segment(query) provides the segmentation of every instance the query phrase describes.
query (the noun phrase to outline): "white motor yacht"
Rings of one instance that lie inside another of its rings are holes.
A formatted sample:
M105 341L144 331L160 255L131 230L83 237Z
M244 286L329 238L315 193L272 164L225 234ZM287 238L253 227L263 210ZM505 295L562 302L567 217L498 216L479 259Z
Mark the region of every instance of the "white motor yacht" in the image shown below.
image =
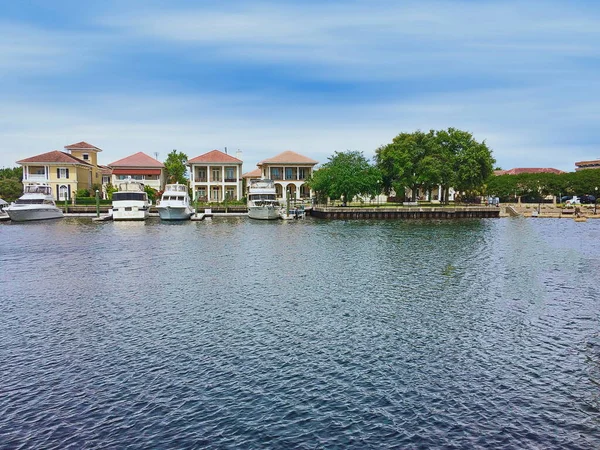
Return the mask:
M276 192L273 180L263 179L254 179L249 181L248 200L248 217L253 219L272 220L280 218L280 205L276 198Z
M185 185L177 183L178 184L167 184L161 198L160 202L157 206L160 218L164 220L189 220L193 212L192 208L190 205L190 199L188 193L188 187Z
M136 181L128 180L123 182L119 183L119 191L112 193L112 208L108 213L112 215L112 219L116 221L131 220L144 220L148 218L149 214L150 202L144 188L144 184Z
M62 210L57 207L52 196L52 190L50 186L46 185L26 185L24 188L24 194L8 207L4 208L12 221L31 221L38 220L55 219L64 217Z

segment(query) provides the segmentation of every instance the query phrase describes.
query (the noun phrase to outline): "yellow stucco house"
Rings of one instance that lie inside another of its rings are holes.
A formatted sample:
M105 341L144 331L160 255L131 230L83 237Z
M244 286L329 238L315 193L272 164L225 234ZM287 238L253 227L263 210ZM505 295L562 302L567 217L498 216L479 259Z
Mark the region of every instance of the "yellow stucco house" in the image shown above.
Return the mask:
M66 151L52 151L17 161L23 168L23 185L47 184L51 186L53 195L57 201L74 200L76 190L91 189L102 184L102 171L97 162L97 154L101 149L85 142L80 142L64 147Z

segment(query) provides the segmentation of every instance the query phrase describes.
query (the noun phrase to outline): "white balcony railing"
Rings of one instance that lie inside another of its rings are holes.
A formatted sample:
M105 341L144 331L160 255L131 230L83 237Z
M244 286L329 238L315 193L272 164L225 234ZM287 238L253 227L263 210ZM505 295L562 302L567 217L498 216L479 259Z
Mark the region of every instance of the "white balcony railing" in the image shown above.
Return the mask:
M49 180L46 176L45 174L29 174L24 180L24 181L35 182L48 182Z

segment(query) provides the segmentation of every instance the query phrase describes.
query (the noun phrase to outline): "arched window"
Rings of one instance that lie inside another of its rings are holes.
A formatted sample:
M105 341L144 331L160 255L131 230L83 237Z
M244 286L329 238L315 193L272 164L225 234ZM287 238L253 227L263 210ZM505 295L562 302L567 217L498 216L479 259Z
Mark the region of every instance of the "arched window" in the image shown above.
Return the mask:
M60 185L59 188L59 200L68 200L68 187L65 185Z

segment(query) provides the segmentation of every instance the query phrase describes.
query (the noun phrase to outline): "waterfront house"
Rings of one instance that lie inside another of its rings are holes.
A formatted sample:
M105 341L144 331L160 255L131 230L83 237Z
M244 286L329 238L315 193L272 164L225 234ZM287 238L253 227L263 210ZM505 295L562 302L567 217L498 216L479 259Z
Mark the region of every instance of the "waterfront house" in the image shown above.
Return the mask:
M218 150L213 150L188 160L187 164L190 171L190 186L194 194L194 198L200 201L221 202L225 200L241 200L243 196L242 185L242 167L241 152L237 152L235 157Z
M74 200L76 191L84 189L92 190L94 185L101 186L101 170L97 164L97 153L103 150L83 141L76 144L69 145L64 147L66 151L56 150L31 157L16 162L23 167L23 185L42 184L47 184L51 186L53 195L57 201Z
M575 162L576 169L574 170L579 171L589 169L600 169L600 158L598 159L585 161Z
M285 200L289 197L292 199L307 199L311 197L311 192L305 182L313 172L315 166L319 162L292 151L285 151L273 157L263 160L257 164L261 174L257 178L274 180L275 184L277 198Z
M138 181L158 191L164 189L166 175L165 172L164 164L157 160L142 152L137 153L111 163L107 166L112 170L111 177L111 184L118 188L118 183L129 178L133 180Z

